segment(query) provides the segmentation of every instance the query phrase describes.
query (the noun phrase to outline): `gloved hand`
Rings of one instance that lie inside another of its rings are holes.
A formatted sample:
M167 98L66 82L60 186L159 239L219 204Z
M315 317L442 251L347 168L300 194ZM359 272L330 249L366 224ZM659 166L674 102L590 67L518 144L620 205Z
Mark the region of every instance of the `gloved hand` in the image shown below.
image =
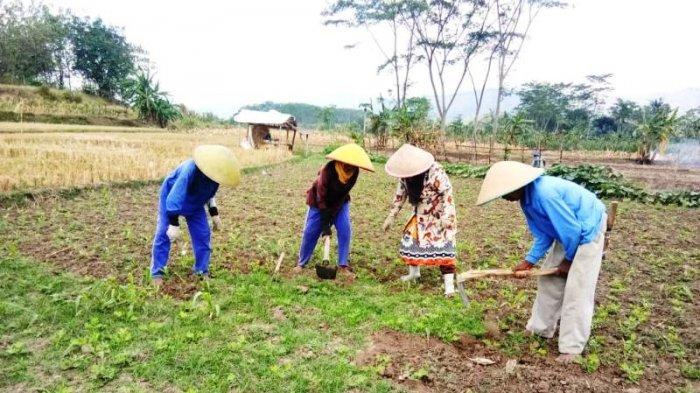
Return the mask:
M175 242L181 239L181 234L179 226L169 225L166 234L171 242Z
M386 232L392 225L394 221L394 216L390 215L385 219L385 220L382 226L382 230Z
M573 262L566 259L564 259L561 264L557 267L557 270L556 275L566 278L570 269L572 263Z
M213 231L217 232L223 229L222 221L219 215L215 215L211 217L212 221L212 227Z
M529 262L525 260L522 260L521 262L512 269L515 274L516 279L517 278L523 278L527 276L527 272L535 266Z

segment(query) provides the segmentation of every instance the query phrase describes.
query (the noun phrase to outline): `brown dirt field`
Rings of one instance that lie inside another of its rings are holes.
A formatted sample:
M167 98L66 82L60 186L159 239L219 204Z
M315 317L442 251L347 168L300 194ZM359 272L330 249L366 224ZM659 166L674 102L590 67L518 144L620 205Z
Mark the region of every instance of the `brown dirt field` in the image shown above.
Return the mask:
M656 191L671 190L689 190L700 191L700 168L681 167L669 161L658 160L652 165L639 165L634 160L634 155L629 153L608 151L565 151L560 159L559 151L544 151L543 156L548 167L560 162L566 165L592 164L609 166L623 174L628 179L642 186ZM502 160L502 151L495 150L489 161L487 146L479 144L479 153L474 161L472 146L459 145L457 149L453 143L448 143L444 155L442 151L435 152L436 157L451 162L462 162L483 165ZM523 151L518 147L512 151L509 159L529 163L532 159L532 149L527 149ZM386 149L379 153L389 156L394 149ZM394 142L394 147L401 145Z
M521 337L535 291L534 280L486 279L469 286L471 300L485 310L489 335L479 339L464 337L455 343L385 330L371 337L372 344L355 360L363 367L378 367L379 374L395 382L399 388L415 391L593 391L597 392L698 390L697 382L680 375L683 367L700 365L700 242L700 210L621 202L617 226L612 236L612 246L603 267L598 286L593 334L587 353L597 353L601 364L597 371L586 375L578 365L562 366L554 363L557 342ZM151 243L156 216L158 185L135 188L100 189L86 192L72 199L44 198L20 206L0 207L1 241L18 249L21 254L46 262L58 270L96 277L112 277L146 283ZM294 263L306 208L302 198L322 161L310 160L299 163L286 163L247 176L237 190L221 189L218 199L225 229L213 235L212 280L220 270L232 270L244 273L253 268L273 268L280 251L286 253L282 276L286 276ZM482 208L473 206L480 180L454 178L453 183L457 203L459 270L512 266L526 250L530 240L517 206L499 200ZM394 292L404 288L395 280L406 270L396 257L398 227L386 234L378 230L385 216L395 184L379 167L376 174L362 174L353 193L352 212L354 235L351 262L359 275L381 282ZM164 291L175 298L188 298L201 284L188 274L193 259L189 250L184 258L173 252L171 277L167 279ZM419 285L426 294L439 296L439 276L434 269L426 269ZM641 364L644 371L639 383L631 383L620 367L623 363ZM478 366L465 359L482 355L497 362L490 366ZM503 374L508 359L518 360L514 375Z
M434 338L422 337L391 331L382 331L373 335L371 345L356 358L357 365L378 367L381 375L392 380L401 387L413 392L460 392L464 391L487 392L570 392L575 391L610 392L620 392L626 389L622 379L609 372L601 370L593 375L587 375L579 369L560 365L551 357L537 357L526 359L511 358L485 346L481 341L464 336L457 342L450 344ZM490 365L480 365L471 359L484 358L496 362ZM515 362L515 368L509 369L506 365L508 361Z

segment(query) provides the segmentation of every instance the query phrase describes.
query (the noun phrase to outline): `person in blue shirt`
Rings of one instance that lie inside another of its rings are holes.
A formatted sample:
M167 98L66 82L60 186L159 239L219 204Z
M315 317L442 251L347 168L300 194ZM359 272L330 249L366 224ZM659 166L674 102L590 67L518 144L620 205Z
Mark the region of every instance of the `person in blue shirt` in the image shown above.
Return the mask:
M201 145L194 150L193 158L181 163L164 181L160 189L159 212L152 252L152 259L150 271L154 284L160 286L168 262L171 244L181 239L179 218L183 216L187 223L193 248L195 260L193 270L196 275L208 277L211 252L211 233L205 209L206 205L212 218L213 230L220 230L222 226L215 200L215 196L220 184L234 187L240 182L239 165L232 151L224 146L216 145Z
M528 332L552 339L559 324L559 362L570 363L582 353L590 335L594 306L595 290L602 260L606 222L606 207L595 195L579 185L564 179L543 175L544 170L517 162L503 161L493 165L486 174L476 205L481 205L500 197L506 200L519 203L534 239L532 246L521 262L513 268L517 277L525 277L529 271L543 259L542 268L557 268L556 275L541 276L538 281L538 290L531 317L526 326Z

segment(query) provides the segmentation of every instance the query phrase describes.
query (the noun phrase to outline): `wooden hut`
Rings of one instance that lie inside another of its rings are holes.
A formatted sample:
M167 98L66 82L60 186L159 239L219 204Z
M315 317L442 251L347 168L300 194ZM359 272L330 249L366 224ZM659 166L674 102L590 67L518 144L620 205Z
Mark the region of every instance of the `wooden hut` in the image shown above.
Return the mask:
M295 117L289 114L279 112L275 110L261 111L242 109L233 117L235 122L248 124L248 129L246 139L242 144L247 144L246 147L257 148L266 143L275 143L270 133L270 128L275 128L286 131L286 136L285 143L291 151L293 149L297 131L297 123ZM290 132L293 134L290 141Z

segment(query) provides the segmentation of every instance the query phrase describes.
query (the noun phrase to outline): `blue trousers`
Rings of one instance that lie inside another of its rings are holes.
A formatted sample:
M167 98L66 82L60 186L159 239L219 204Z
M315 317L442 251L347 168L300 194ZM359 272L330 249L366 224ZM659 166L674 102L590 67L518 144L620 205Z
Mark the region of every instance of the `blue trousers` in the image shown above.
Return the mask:
M322 231L322 223L320 210L313 207L309 207L299 253L298 265L304 266L308 263L312 256ZM348 266L348 261L352 232L350 217L350 209L349 202L346 202L335 216L333 223L336 229L337 234L338 254L338 266Z
M202 209L190 214L184 216L188 226L194 254L195 262L193 268L194 273L200 275L209 273L209 267L211 252L211 233L207 216L203 205ZM171 246L171 243L166 233L169 223L164 206L161 205L153 245L152 254L151 277L157 277L162 276L167 265Z

